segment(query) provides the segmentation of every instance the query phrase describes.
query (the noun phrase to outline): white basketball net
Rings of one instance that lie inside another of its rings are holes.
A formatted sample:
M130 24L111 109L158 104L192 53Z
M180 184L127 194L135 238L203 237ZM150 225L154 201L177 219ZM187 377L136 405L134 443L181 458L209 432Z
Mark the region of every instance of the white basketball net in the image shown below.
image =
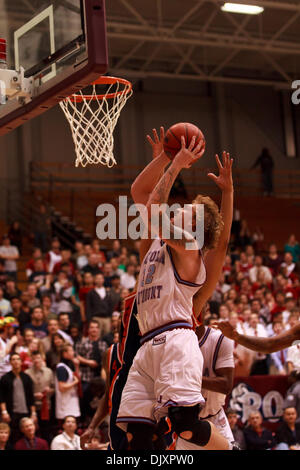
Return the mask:
M68 120L71 128L73 140L75 145L76 158L75 167L81 165L84 167L90 164L101 164L110 168L117 164L113 154L114 142L113 133L119 118L121 112L127 101L133 93L129 82L123 83L117 81L109 85L105 95L98 96L96 85L92 84L92 93L89 95L84 95L82 91L65 99L60 105Z

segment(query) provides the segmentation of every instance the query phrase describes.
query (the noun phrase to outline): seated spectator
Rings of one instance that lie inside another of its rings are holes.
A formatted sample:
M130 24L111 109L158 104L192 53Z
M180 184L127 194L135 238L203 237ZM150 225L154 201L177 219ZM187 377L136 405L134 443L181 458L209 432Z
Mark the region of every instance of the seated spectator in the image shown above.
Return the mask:
M250 303L251 307L251 312L257 314L260 321L262 321L262 324L266 324L271 318L270 311L268 307L269 306L263 306L261 300L256 297L252 299L251 299Z
M16 286L16 282L14 279L10 278L8 278L5 283L4 296L6 299L10 301L12 297L20 297L22 293L18 287Z
M109 294L112 302L113 310L117 309L117 311L120 307L121 293L122 290L120 282L120 276L115 274L111 277L111 287L109 291Z
M238 333L243 334L243 330L244 331L242 322L240 322L238 314L235 312L230 312L229 315L228 320L231 325L236 329Z
M121 245L119 240L114 240L112 244L112 249L107 252L107 260L109 261L114 257L118 259L121 253Z
M32 258L27 262L26 267L26 275L28 280L33 273L34 273L35 269L35 261L38 259L43 259L42 255L42 252L40 248L34 248L34 250L32 254ZM47 265L47 263L43 260L43 271L48 272Z
M51 296L46 294L42 296L41 303L42 308L45 321L47 321L51 318L56 318L56 314L54 312L52 308L52 303Z
M104 251L101 250L100 243L99 239L94 239L91 244L92 252L97 255L98 255L100 264L99 266L102 267L106 261L106 257Z
M293 257L291 253L285 253L284 258L284 262L281 264L280 269L281 273L287 278L291 278L292 279L297 270L296 269L296 263L293 262Z
M15 445L15 450L21 451L28 450L49 450L48 444L45 440L40 438L36 436L36 427L34 421L30 418L25 417L20 420L20 429L24 437L17 441Z
M94 276L100 273L101 273L101 269L100 264L101 266L99 255L94 253L93 253L88 256L88 264L83 267L82 272L85 273L89 273L93 275L91 276Z
M270 337L276 335L274 334L279 334L279 332L282 332L285 328L284 329L283 318L283 314L281 313L276 313L273 317L272 322L271 322L265 327L267 332L267 335Z
M291 253L293 257L293 262L298 263L300 258L300 246L294 234L291 234L287 242L284 247L284 251L287 252Z
M287 355L286 360L288 371L288 373L290 373L295 369L300 369L300 343L296 344L295 344L287 349Z
M113 276L114 275L116 275L120 277L124 272L122 269L119 269L119 258L117 257L112 257L109 261L112 267Z
M53 287L54 292L52 298L52 303L51 307L53 312L57 314L62 311L71 313L73 310L72 302L73 290L73 284L71 279L62 271L58 274L57 281L54 282Z
M104 287L107 288L111 288L112 286L111 282L113 274L112 266L111 263L107 262L103 265L104 284Z
M34 331L34 333L35 337L41 339L47 336L47 325L44 319L43 311L41 307L39 306L38 306L33 308L31 315L31 322L25 325L26 330L28 328Z
M61 359L56 368L55 379L56 405L55 414L56 418L60 420L65 418L67 415L71 415L78 418L81 415L79 403L79 397L78 386L79 380L75 372L75 366L74 359L75 361L74 348L70 345L66 344L62 349L61 354Z
M42 437L48 441L49 437L50 412L51 408L51 397L54 393L54 375L52 370L45 366L44 357L39 351L34 351L32 354L32 359L33 365L25 371L31 378L33 382L33 387L35 403L35 407L37 412L39 426Z
M94 287L94 278L90 272L86 272L83 276L83 284L80 288L79 291L80 307L82 323L86 321L86 299L87 295Z
M18 339L15 333L15 329L14 329L17 325L14 318L9 319L9 317L5 319L0 317L0 378L5 374L11 371L10 355L16 345Z
M299 322L300 314L300 309L298 308L293 308L291 311L290 316L289 314L288 322L286 325L286 329L288 329L292 328Z
M120 281L122 287L128 289L132 289L134 288L136 283L136 279L135 274L136 268L134 264L128 264L127 267L126 271L123 275L122 273Z
M228 320L230 311L229 312L229 308L224 304L221 304L219 308L219 319L222 320Z
M79 326L80 325L75 324L71 324L70 329L70 335L73 341L74 348L76 349L76 344L81 341L82 337L81 332Z
M250 413L248 421L248 426L244 430L244 436L246 444L246 450L270 450L274 448L276 444L273 434L262 426L262 415L259 411Z
M249 322L249 326L245 330L245 334L249 336L268 337L265 327L259 323L259 318L256 313L252 313ZM254 357L254 361L252 366L250 375L263 375L268 374L268 364L267 357L265 354L257 352Z
M17 345L15 349L15 353L16 352L19 354L23 352L28 352L29 350L29 346L32 341L34 338L34 333L32 329L28 328L26 328L23 332L23 341L21 345Z
M283 376L287 374L287 363L286 365L287 353L288 349L282 349L282 350L275 352L271 354L271 358L273 365L273 370L270 366L270 374L273 375L283 375ZM273 326L274 337L278 335L284 331L284 328L282 322L278 321L274 321Z
M5 261L4 270L5 268L5 273L13 279L16 280L17 276L17 264L16 262L19 258L19 252L17 247L12 245L10 240L8 236L4 234L3 239L3 243L0 247L0 258L1 258Z
M4 316L3 317L12 313L12 309L10 301L6 300L4 297L4 291L2 287L0 287L0 316Z
M80 241L76 241L75 244L75 254L73 254L73 257L74 263L76 267L79 271L83 269L83 267L87 265L88 263L88 259L86 253L84 244Z
M27 352L23 351L19 353L22 361L22 370L23 372L33 365L33 355L35 352L39 352L44 358L45 355L43 346L40 339L34 337L30 343Z
M285 326L288 322L289 317L292 311L296 306L296 299L294 298L292 293L287 293L285 297L284 309L282 313L283 317L283 322Z
M29 277L29 282L35 284L38 289L45 284L47 275L48 275L47 271L46 271L44 262L42 258L37 258L34 262L34 269L32 273Z
M73 341L70 335L70 327L71 325L69 313L65 312L60 312L58 316L58 323L59 329L58 331L64 339L67 342L72 345L73 345Z
M99 274L95 276L95 287L87 294L86 299L86 319L88 322L95 318L99 321L99 323L101 330L101 336L105 335L110 331L111 325L111 317L113 309L112 300L107 290L104 286L104 278L103 274Z
M61 354L63 347L67 344L62 335L58 333L56 333L52 335L51 342L51 346L50 350L46 353L46 361L47 367L48 367L54 371L55 371L57 365L60 361Z
M264 275L264 279L266 283L271 283L272 281L272 275L270 270L267 266L263 266L263 260L261 256L256 256L255 259L254 265L249 271L249 277L251 282L254 283L258 281L258 275L261 273L265 274Z
M297 413L297 417L296 422L300 424L300 371L298 370L293 370L289 375L288 379L289 389L287 390L284 402L284 408L291 408L291 407L295 408Z
M267 256L265 260L265 264L270 270L273 276L277 275L279 271L280 266L283 261L283 257L280 255L278 253L276 244L272 243L269 247L268 255Z
M29 284L27 288L27 292L28 296L27 305L31 310L35 308L35 307L39 307L41 303L39 298L38 295L38 289L36 285L34 284Z
M53 238L51 245L51 249L46 255L46 261L48 268L48 272L52 274L55 264L56 266L56 263L60 262L62 258L61 254L60 243L59 241L56 237L54 240Z
M10 428L8 424L3 422L0 422L0 451L7 450L12 450L12 447L9 443L10 432Z
M48 335L44 338L41 340L45 351L46 354L51 348L53 337L58 331L59 333L59 327L58 320L54 318L50 318L47 323L47 327Z
M10 302L11 304L12 312L12 316L17 319L18 322L20 327L22 333L24 330L25 324L29 323L30 321L30 314L22 309L22 303L19 297L12 297Z
M81 450L80 443L80 439L79 435L75 434L77 428L77 424L75 416L66 416L63 420L63 433L58 435L52 440L51 445L51 450Z
M71 256L72 256L71 250L67 249L63 249L61 252L61 260L54 265L52 272L53 274L57 275L61 272L63 264L64 266L65 264L68 268L68 273L73 276L75 273L75 269L73 264L71 260Z
M111 331L107 334L102 337L102 340L106 343L108 347L112 345L115 342L114 339L116 333L119 333L121 320L121 316L120 312L116 311L114 311L112 315L111 322Z
M232 408L228 408L226 411L226 415L235 441L239 446L239 447L242 451L246 449L246 445L244 436L243 431L239 428L237 424L238 420L238 415Z
M90 391L89 389L91 381L93 378L100 375L102 366L102 354L106 351L107 347L106 343L100 338L100 328L97 320L93 320L89 323L88 332L88 337L80 339L82 340L76 344L76 354L79 361L83 395L83 411L87 412L87 404L90 400Z
M5 271L5 260L0 258L0 285L3 289L5 286L6 282L9 278Z
M232 261L230 256L228 254L225 258L224 265L222 269L224 275L226 282L232 271Z
M19 355L20 354L12 353L10 359L12 370L4 375L2 377L0 381L0 403L3 422L10 423L13 439L17 441L18 435L19 423L21 418L31 416L32 420L36 420L36 412L34 402L33 387L33 383L31 379L28 375L21 371L21 359Z
M283 424L279 428L276 433L275 439L277 443L276 450L300 450L300 423L296 423L297 415L296 409L294 407L285 408L283 415Z

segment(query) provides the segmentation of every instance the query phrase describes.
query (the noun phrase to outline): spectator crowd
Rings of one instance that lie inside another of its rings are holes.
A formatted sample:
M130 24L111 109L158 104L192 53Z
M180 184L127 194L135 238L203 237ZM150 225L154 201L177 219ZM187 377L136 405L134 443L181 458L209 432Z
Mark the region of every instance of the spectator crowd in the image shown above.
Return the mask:
M140 270L138 241L130 248L115 240L108 249L103 249L97 239L88 244L78 240L72 250L63 246L57 238L52 239L51 246L45 249L45 240L39 235L42 247L35 247L26 265L27 287L20 290L18 286L18 262L21 246L12 244L12 237L4 236L0 250L0 449L33 450L80 449L79 435L88 425L104 392L106 377L104 367L106 351L111 344L118 342L123 300L134 288ZM292 234L285 246L279 248L273 243L265 250L262 231L258 229L251 235L245 222L234 221L230 245L221 277L203 315L203 322L208 326L216 319L227 319L242 334L264 337L277 335L299 322L300 306L300 245ZM269 355L252 352L238 345L234 345L235 376L275 374L294 376L294 382L289 390L282 424L276 435L263 428L261 413L250 415L247 428L241 430L235 410L227 410L228 420L243 448L296 448L300 443L300 373L300 345L295 345L283 351ZM108 440L107 423L103 423L90 449L103 449Z

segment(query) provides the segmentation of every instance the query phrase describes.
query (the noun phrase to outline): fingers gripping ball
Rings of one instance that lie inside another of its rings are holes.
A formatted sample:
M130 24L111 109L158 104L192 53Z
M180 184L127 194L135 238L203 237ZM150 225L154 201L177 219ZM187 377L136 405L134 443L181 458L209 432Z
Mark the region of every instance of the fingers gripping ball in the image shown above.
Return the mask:
M171 126L168 130L165 135L164 144L164 150L168 157L172 160L181 148L181 136L184 136L187 148L188 147L193 137L196 136L195 145L196 147L202 139L204 142L204 149L205 147L205 138L201 130L196 126L190 123L178 123Z

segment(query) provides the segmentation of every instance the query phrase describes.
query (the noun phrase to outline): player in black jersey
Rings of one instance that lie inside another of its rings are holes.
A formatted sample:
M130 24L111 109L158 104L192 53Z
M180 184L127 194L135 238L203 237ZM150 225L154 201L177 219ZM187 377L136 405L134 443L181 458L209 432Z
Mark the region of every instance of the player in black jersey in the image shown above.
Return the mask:
M89 426L81 437L81 447L85 450L85 445L92 439L96 432L98 427L108 414L110 414L109 436L110 440L110 450L124 450L128 449L128 443L126 433L116 426L116 420L123 390L127 379L128 373L135 355L140 346L140 337L138 323L136 317L137 312L135 298L136 293L134 292L125 299L124 311L122 317L120 337L120 343L112 345L107 352L106 361L106 391L99 404L96 412Z

